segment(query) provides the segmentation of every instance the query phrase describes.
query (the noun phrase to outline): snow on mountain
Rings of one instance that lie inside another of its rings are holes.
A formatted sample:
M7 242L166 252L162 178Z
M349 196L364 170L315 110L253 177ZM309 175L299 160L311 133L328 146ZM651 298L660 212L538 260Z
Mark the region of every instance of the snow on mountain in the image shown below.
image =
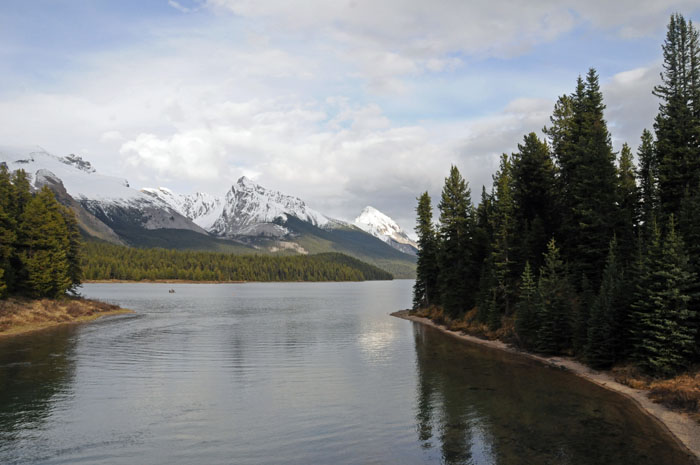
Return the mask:
M368 233L380 239L405 253L415 253L418 247L416 242L412 240L408 236L393 219L371 206L366 206L354 221L354 225Z
M287 235L290 231L283 225L290 215L318 227L334 227L345 223L327 217L321 213L308 207L301 199L262 187L245 176L239 179L222 198L203 193L198 193L187 195L178 194L166 188L143 188L143 192L166 203L172 208L213 234L220 236L257 236L280 237Z
M285 235L289 232L285 227L279 224L287 221L289 215L318 227L324 227L335 221L308 207L301 199L262 187L244 176L239 179L225 195L221 216L216 220L210 229L212 233L223 236L242 235L263 235L279 237Z
M166 202L130 187L128 181L117 177L107 176L97 173L90 163L75 155L60 157L49 153L40 147L14 147L0 146L0 163L5 163L10 171L22 169L27 173L32 184L47 177L53 177L61 181L68 194L94 215L106 221L115 221L124 219L124 215L128 213L129 220L147 229L169 228L178 229L187 229L204 232Z
M210 229L216 220L220 217L223 210L223 200L210 194L198 192L190 195L178 194L165 187L157 188L143 188L141 191L166 203L172 208L198 225L206 230Z

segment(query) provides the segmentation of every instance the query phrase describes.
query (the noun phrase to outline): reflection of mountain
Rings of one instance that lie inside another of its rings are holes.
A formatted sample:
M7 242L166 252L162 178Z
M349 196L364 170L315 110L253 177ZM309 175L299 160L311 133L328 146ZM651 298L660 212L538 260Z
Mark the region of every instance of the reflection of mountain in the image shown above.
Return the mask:
M74 378L74 361L73 357L75 341L73 337L76 327L61 327L41 334L13 338L0 342L0 451L2 456L12 455L14 432L19 429L25 430L38 428L49 416L55 396L66 391Z

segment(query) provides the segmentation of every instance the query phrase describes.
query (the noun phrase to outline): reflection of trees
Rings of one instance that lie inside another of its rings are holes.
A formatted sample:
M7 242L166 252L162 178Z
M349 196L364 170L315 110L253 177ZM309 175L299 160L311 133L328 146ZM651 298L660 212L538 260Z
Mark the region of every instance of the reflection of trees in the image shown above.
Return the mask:
M13 338L0 343L0 451L6 446L12 447L10 441L16 431L37 428L50 414L52 397L58 393L65 391L70 384L74 374L74 352L75 340L73 336L76 327L57 328L40 334Z
M414 330L418 384L416 392L416 419L418 438L425 450L437 450L446 464L481 464L566 463L589 464L609 463L642 465L661 463L665 465L691 463L683 452L678 450L659 428L629 402L616 395L563 372L542 367L528 360L458 342L422 325L414 324Z
M469 390L458 380L452 379L451 372L443 363L445 346L431 340L423 326L415 325L414 330L418 377L416 417L418 436L424 448L429 449L439 445L444 462L450 464L471 463L474 442L473 429L481 426L477 424L478 417L474 412L468 396ZM433 445L433 438L438 443Z

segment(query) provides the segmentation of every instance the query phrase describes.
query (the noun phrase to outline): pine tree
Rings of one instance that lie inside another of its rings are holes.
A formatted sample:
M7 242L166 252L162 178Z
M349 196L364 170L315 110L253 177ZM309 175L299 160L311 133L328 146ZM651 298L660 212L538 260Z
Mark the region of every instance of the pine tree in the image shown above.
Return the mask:
M595 368L609 368L617 359L615 339L618 335L620 324L619 301L622 279L616 256L617 242L613 239L610 245L600 290L593 304L588 325L587 343L585 349L585 357L587 362Z
M440 211L440 249L438 262L441 303L448 315L456 317L462 312L471 308L474 304L476 283L469 278L473 272L470 243L472 238L470 228L471 224L472 209L469 188L456 166L452 166L449 175L445 180L440 202L438 206Z
M519 298L516 309L515 326L515 330L521 345L526 348L531 348L536 340L536 336L538 324L537 315L537 297L538 299L537 286L529 262L526 262L525 268L521 276Z
M569 280L565 265L561 259L559 250L553 238L548 244L548 248L538 282L538 306L537 319L539 323L539 328L537 333L536 350L543 353L552 354L560 353L568 348L571 343L572 321L572 312L575 307L575 302L573 290Z
M694 189L700 182L700 46L698 40L698 32L690 21L686 21L682 15L675 14L671 16L665 41L662 47L664 60L661 84L654 87L653 94L661 99L659 110L655 123L657 156L659 163L659 190L663 215L678 215L686 189Z
M438 286L437 249L437 242L436 235L432 219L432 210L431 199L428 193L424 192L418 199L417 214L417 225L415 230L418 236L418 251L417 256L416 279L414 286L413 308L424 308L439 302Z

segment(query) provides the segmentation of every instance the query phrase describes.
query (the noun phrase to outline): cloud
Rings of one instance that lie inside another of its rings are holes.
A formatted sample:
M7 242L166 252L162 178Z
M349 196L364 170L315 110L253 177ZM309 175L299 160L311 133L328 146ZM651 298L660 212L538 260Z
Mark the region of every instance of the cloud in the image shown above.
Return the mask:
M625 141L634 149L639 143L643 129L653 130L654 117L658 111L659 99L652 94L653 87L660 83L660 74L662 70L661 62L656 62L648 66L641 67L619 73L603 83L602 89L607 107L606 115L613 138L613 144L618 151Z

